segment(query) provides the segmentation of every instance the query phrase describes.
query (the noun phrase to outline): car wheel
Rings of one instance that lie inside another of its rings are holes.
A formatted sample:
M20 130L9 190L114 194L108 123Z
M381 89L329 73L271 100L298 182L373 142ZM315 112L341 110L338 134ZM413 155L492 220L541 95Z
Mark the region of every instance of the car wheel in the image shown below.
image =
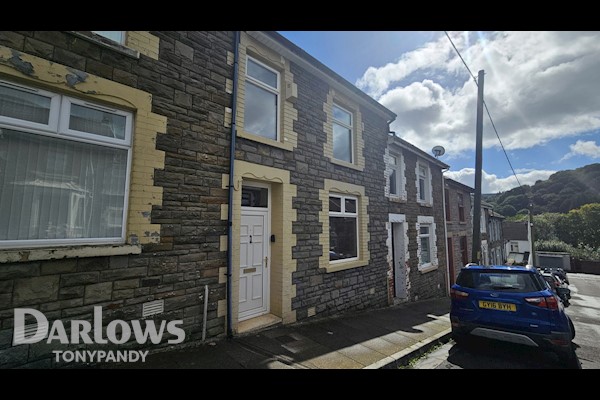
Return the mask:
M466 344L468 340L466 335L464 334L455 333L453 332L451 337L457 344L462 345Z
M575 328L573 323L570 317L568 317L569 324L571 331L571 339L573 340L575 337Z
M557 351L558 356L560 365L565 367L569 369L579 369L580 367L579 363L572 345L568 349Z

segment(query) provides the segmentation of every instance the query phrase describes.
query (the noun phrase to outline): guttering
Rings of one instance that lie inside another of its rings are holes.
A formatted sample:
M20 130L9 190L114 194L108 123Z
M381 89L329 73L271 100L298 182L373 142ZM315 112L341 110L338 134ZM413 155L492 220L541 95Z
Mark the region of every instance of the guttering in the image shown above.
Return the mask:
M227 225L228 229L227 248L227 270L226 274L227 282L226 284L227 288L226 300L227 304L227 315L226 319L227 331L227 338L233 338L232 321L232 269L233 231L232 227L233 215L234 175L235 154L236 132L237 134L236 121L237 100L238 78L239 45L240 39L240 31L235 31L234 40L234 61L233 66L234 70L233 77L231 129L230 154L230 163L228 188L229 192L228 205L228 218Z

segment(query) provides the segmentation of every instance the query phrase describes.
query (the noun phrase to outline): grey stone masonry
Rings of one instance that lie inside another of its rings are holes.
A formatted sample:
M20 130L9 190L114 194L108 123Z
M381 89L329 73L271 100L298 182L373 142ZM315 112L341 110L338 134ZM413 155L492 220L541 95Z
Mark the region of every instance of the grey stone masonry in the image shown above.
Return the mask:
M225 299L225 285L220 283L218 270L226 265L226 251L220 251L220 236L227 233L226 222L220 219L221 204L227 204L227 191L221 189L221 175L228 172L230 131L224 124L225 107L231 107L231 95L226 92L226 78L232 79L233 67L227 63L227 53L233 51L233 32L149 32L159 38L159 56L157 60L142 54L137 58L69 32L47 31L8 32L3 30L0 34L0 45L148 92L152 95L152 112L167 117L166 133L157 135L156 148L165 152L165 168L153 172L154 185L163 188L162 206L155 206L151 213L151 223L160 224L160 243L144 245L140 255L78 258L0 264L0 368L24 365L43 367L59 367L48 350L36 345L12 346L14 307L30 307L42 311L49 320L91 319L94 305L103 307L104 326L113 319L141 319L143 302L164 299L166 312L158 315L157 319L182 319L187 344L202 336L201 290L207 284L210 289L206 334L210 337L224 334L225 318L217 314L217 304ZM94 345L82 345L87 349Z

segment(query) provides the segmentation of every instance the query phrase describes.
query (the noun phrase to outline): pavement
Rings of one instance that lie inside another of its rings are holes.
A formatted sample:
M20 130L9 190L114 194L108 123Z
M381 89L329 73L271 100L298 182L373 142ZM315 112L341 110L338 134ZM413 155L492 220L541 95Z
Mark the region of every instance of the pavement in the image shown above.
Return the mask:
M179 369L366 369L397 368L408 364L410 360L422 354L437 344L447 342L450 336L450 298L443 298L402 304L389 307L288 325L280 325L266 329L237 336L231 339L216 338L194 347L156 352L148 355L144 363L131 363L110 367L123 368L154 369L162 368Z

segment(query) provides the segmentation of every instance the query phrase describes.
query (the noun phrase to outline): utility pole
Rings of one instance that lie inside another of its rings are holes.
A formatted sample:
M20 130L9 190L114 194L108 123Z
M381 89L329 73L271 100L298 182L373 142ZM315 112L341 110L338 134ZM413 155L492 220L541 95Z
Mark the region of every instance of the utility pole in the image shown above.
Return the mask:
M482 168L482 150L483 128L483 104L484 82L484 70L478 71L478 90L477 109L476 132L476 145L475 178L475 185L473 217L473 240L471 261L474 263L479 263L481 259L481 190Z
M532 212L533 204L530 202L528 212L528 229L530 245L530 253L528 261L528 265L537 266L535 250L535 242L533 218Z

